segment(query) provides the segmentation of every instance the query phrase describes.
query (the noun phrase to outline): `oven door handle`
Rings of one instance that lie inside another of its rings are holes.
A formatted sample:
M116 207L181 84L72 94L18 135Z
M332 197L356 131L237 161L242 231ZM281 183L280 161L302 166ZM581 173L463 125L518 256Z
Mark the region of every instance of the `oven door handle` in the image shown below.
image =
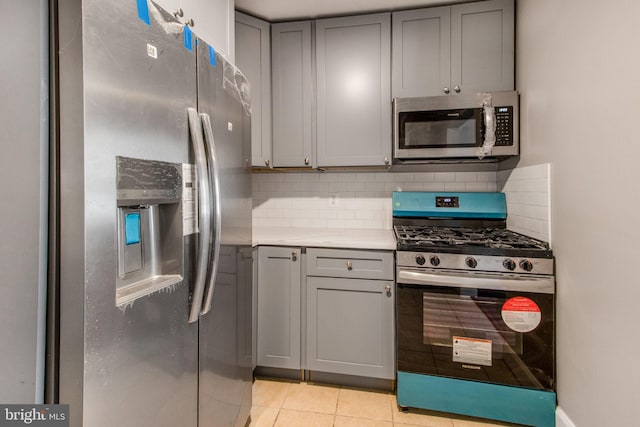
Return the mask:
M496 290L526 292L551 294L555 294L555 285L553 276L518 277L501 277L493 275L484 275L480 273L475 273L472 275L462 275L451 273L442 274L440 273L431 273L403 270L398 270L397 281L400 284L414 284L428 286L438 286L464 288L487 289Z

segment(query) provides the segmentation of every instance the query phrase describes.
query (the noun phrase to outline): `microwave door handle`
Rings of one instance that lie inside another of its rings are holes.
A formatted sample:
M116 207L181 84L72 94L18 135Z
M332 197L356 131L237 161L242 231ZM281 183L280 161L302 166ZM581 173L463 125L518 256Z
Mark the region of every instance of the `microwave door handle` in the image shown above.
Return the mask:
M211 212L209 177L202 133L202 125L196 109L188 108L188 121L193 149L195 155L197 174L199 231L197 261L196 266L196 276L193 294L189 313L188 322L192 323L197 321L201 310L209 260Z
M485 129L485 135L483 143L476 151L476 154L479 159L482 159L486 156L491 154L496 141L495 133L496 125L496 117L494 108L492 105L491 96L483 101L483 111L482 116Z
M498 290L528 292L534 292L550 294L554 294L554 280L552 276L546 277L526 277L522 278L491 276L479 274L467 275L460 275L436 273L426 273L414 271L399 270L397 280L398 283L449 287Z
M222 226L221 215L220 181L219 174L218 159L210 116L207 114L200 114L206 143L207 160L209 165L209 174L212 184L211 188L212 200L211 199L214 222L213 227L214 236L213 239L213 260L208 284L206 288L203 302L201 310L202 315L207 314L211 309L213 296L220 257L221 231Z

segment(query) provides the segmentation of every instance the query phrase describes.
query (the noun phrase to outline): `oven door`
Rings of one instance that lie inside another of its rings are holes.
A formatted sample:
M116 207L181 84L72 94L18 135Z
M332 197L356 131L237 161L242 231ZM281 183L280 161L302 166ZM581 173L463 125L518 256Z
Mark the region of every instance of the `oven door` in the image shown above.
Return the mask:
M397 359L398 371L480 381L554 391L554 310L553 277L517 276L505 277L500 275L478 273L466 274L453 271L398 269L397 302Z

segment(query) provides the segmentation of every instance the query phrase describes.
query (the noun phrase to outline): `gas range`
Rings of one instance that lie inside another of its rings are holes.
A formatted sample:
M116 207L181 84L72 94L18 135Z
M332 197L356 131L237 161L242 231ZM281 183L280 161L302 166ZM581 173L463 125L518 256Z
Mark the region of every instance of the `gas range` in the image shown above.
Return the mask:
M397 265L406 267L450 269L507 273L536 274L553 274L553 255L548 243L510 230L506 230L506 202L502 193L394 193L394 231L397 243ZM485 198L489 198L494 207L481 214L474 212Z
M397 404L402 406L457 413L533 425L553 425L556 404L555 385L555 291L554 260L549 244L506 229L506 199L504 193L458 193L394 192L393 197L393 224L397 241L396 262L396 326Z

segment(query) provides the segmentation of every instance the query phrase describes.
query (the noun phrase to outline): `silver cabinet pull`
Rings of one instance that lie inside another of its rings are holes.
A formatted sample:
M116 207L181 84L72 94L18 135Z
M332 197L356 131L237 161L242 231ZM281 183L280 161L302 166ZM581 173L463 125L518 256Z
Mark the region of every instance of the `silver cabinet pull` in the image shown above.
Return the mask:
M449 94L450 93L450 89L448 87L444 87L443 90L445 94Z
M388 297L391 297L391 287L390 285L386 285L385 288L385 292Z
M173 14L176 18L180 18L184 16L184 13L182 9L180 8L176 9Z
M347 261L346 266L347 264L347 268L350 272L353 268L353 266L351 261Z
M265 165L268 167L270 164L270 160L268 159L265 160Z
M297 260L297 256L296 252L292 252L292 256L291 258L293 262L296 262Z
M389 165L389 158L385 157L384 160L385 165Z
M188 19L185 23L185 25L193 28L195 25L194 20L190 18L191 19Z
M455 86L454 89L454 90L456 93L460 93L461 92L461 88L459 86Z
M304 160L304 164L307 165L309 165L309 158L305 158Z

